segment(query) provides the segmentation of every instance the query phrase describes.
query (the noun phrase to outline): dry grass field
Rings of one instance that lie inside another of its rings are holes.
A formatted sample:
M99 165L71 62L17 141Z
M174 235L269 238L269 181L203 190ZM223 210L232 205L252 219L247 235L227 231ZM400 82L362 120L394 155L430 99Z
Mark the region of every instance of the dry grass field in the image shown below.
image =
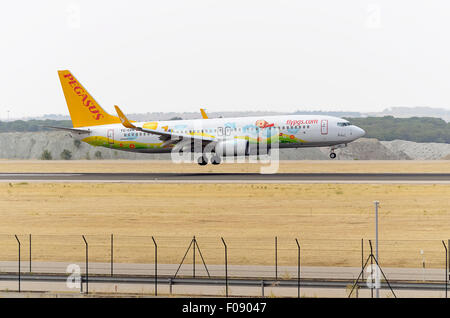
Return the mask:
M48 161L34 160L0 160L0 173L15 172L103 172L127 172L146 173L159 172L188 173L215 172L222 173L227 172L231 173L235 172L260 172L261 166L268 166L268 164L258 164L254 163L246 164L224 164L217 166L200 166L195 163L174 164L169 161L151 160L153 161L123 160L96 160L59 161L55 160ZM349 172L362 173L403 172L444 173L450 171L450 160L436 161L360 161L356 160L348 161L315 161L304 160L300 161L280 161L279 172L281 173L306 172L314 173L327 172L340 172L344 173Z
M153 246L150 235L154 235L159 244L159 263L176 263L181 260L192 236L196 235L204 257L208 263L223 264L222 235L229 244L229 264L251 264L266 265L273 264L274 236L279 236L279 265L296 265L296 252L295 238L299 238L302 248L302 261L303 265L340 266L361 266L361 238L370 239L374 233L373 200L381 201L380 216L380 256L385 266L422 267L422 256L426 259L427 267L441 267L444 261L442 239L450 238L450 185L337 184L186 184L44 183L18 183L0 183L0 260L14 260L17 254L16 243L13 234L18 234L23 246L23 251L27 251L28 233L33 233L33 259L53 261L83 261L85 248L80 234L86 234L90 245L90 260L106 263L109 259L109 234L115 234L115 261L120 262L144 263L153 261ZM75 163L69 166L64 162L41 165L41 171L75 171L79 169L92 169L97 166L106 170L119 166L127 171L150 171L154 165L142 166L128 162L123 165L95 162L92 167L85 163ZM342 163L337 171L353 171L361 169L386 169L386 163ZM337 164L328 162L310 166L309 171L324 171ZM448 168L448 163L437 163L435 167L425 165L424 170ZM38 163L20 165L24 171L34 171ZM15 164L1 163L1 171L10 171ZM302 171L303 162L297 166L289 163L288 168ZM404 169L403 163L393 163L390 169ZM162 165L162 170L170 168Z

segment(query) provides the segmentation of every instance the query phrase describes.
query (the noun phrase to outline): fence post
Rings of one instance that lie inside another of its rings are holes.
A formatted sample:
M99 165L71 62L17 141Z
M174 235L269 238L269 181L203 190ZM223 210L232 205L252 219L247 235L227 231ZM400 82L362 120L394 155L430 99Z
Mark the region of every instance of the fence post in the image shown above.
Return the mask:
M226 292L226 297L228 297L228 279L227 262L227 246L222 236L221 239L224 245L225 251L225 276Z
M154 272L155 270L155 276L154 274L155 278L154 278L155 280L155 296L157 296L157 280L158 276L157 271L157 244L153 236L152 235L152 239L155 247L155 267Z
M194 240L191 240L189 245L179 265L176 272L175 273L173 277L175 279L181 267L184 262L185 259L188 254L191 247L194 242Z
M195 278L195 251L196 239L194 235L193 240L193 278Z
M16 234L15 237L18 243L18 291L20 294L21 290L21 244L19 239Z
M442 239L442 243L445 249L445 298L447 298L448 286L448 272L447 274L448 266L448 250L446 245L444 241Z
M112 278L113 276L113 263L114 265L113 258L113 234L111 234L111 250L110 255L111 253L111 259L110 264L111 262L110 266L111 268L111 272L110 274Z
M261 283L262 293L262 297L265 297L264 292L264 280L262 280Z
M29 271L31 274L32 270L32 236L33 235L29 234Z
M82 235L82 237L85 243L86 249L85 271L86 273L86 294L90 293L89 292L88 285L89 276L88 271L88 243L84 235Z
M361 242L361 266L362 276L362 280L364 280L364 240L362 237Z
M300 245L297 238L295 239L298 249L298 270L297 277L298 293L298 298L300 298L300 254L301 250L300 249Z
M373 273L374 269L373 268L373 250L371 240L369 240L370 249L370 253L371 257L370 256L371 266L371 285L372 283L371 292L371 298L373 298L373 290L374 286L373 281L373 275L374 277Z
M278 280L278 270L277 255L277 236L275 236L275 279Z

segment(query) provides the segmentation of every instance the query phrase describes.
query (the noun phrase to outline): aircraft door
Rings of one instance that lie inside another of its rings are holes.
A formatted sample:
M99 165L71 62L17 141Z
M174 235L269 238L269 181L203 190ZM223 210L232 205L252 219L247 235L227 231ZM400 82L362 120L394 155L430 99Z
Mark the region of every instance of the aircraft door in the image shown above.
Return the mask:
M108 144L114 144L114 130L112 129L108 129L107 134Z
M321 120L321 134L323 135L327 135L328 133L328 120Z

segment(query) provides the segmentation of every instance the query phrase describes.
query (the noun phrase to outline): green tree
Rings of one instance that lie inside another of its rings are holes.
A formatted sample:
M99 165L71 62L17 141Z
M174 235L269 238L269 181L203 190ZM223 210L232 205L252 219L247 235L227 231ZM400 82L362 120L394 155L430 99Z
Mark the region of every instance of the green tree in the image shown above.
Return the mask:
M16 121L0 122L0 132L28 132L47 131L51 131L55 129L49 128L49 126L54 126L59 127L72 128L72 122L69 120L29 120L25 121L21 120L14 120Z
M41 155L41 160L52 160L52 157L51 152L47 151L49 150L44 150L42 154Z
M439 118L423 117L399 118L395 118L392 116L386 116L384 117L350 118L347 119L353 124L362 128L367 132L365 137L372 138L376 138L380 140L388 141L398 139L419 142L433 142L450 143L450 124Z
M60 159L66 160L70 160L72 158L72 154L69 150L65 149L61 152L60 157L62 158Z

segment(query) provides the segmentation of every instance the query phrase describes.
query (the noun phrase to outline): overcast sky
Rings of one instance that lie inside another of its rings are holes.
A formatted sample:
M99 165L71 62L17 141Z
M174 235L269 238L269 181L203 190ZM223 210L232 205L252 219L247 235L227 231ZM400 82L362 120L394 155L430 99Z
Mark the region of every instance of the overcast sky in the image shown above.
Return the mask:
M4 1L0 6L0 98L0 119L6 118L9 109L11 118L52 113L68 114L57 74L58 69L70 69L107 112L114 113L113 105L118 104L127 113L162 111L197 111L200 106L212 111L239 110L271 110L288 112L298 110L327 110L378 111L391 106L428 106L450 108L450 1L432 1L299 0L248 0L90 1L32 0L26 1Z

